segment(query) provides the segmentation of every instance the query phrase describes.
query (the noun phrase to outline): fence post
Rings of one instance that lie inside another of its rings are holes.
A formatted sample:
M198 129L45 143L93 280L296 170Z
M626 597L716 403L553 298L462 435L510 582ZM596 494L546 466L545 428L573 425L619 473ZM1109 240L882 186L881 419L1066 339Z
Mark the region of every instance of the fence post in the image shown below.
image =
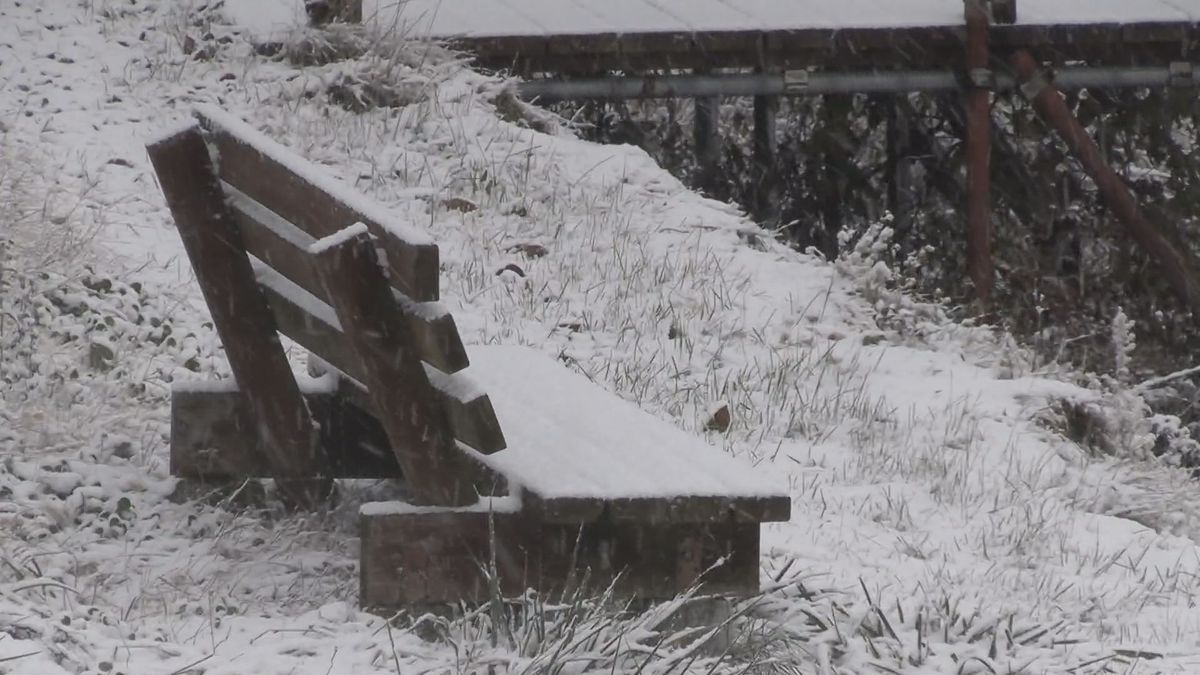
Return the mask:
M969 86L966 102L966 170L968 231L967 236L967 256L968 272L973 282L976 299L986 307L992 298L994 272L991 249L992 232L990 218L990 101L991 77L988 40L989 20L988 11L982 0L965 0L965 17L967 29L966 64Z

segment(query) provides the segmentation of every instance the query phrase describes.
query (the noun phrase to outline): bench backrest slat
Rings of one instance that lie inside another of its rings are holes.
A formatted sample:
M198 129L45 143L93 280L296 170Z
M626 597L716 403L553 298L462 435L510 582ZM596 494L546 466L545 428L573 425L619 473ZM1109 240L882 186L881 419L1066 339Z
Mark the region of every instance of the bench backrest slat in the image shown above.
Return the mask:
M208 132L208 140L217 150L219 177L315 238L322 238L358 222L365 223L386 255L389 279L409 297L418 302L438 300L439 292L439 258L437 245L426 236L392 220L387 214L368 204L353 191L323 175L298 155L260 134L248 125L216 109L200 105L196 114Z

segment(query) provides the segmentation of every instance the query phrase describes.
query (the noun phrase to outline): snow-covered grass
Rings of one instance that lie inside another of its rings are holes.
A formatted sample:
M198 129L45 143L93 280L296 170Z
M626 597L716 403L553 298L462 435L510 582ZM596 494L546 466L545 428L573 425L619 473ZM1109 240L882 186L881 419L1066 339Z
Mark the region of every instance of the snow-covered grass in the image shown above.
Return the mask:
M123 673L706 672L888 673L1194 672L1200 665L1196 527L1200 506L1191 478L1151 452L1171 421L1150 419L1134 390L1037 365L1005 336L950 321L941 309L895 292L882 229L833 264L779 246L734 209L694 195L636 148L593 146L506 95L503 82L471 72L442 50L376 33L324 37L299 30L280 61L257 56L249 37L207 4L32 1L0 5L0 370L0 673ZM217 104L386 205L398 219L427 230L442 245L444 298L468 343L532 345L623 397L734 454L787 475L793 496L794 520L764 527L763 593L737 606L718 641L663 619L679 605L624 611L601 598L520 598L447 619L402 616L393 625L356 610L355 509L361 500L389 492L388 485L347 483L341 504L327 513L285 514L253 484L193 501L166 473L169 384L228 372L140 143L186 118L194 103ZM712 410L724 404L733 415L728 432L705 430ZM322 38L353 49L317 50Z

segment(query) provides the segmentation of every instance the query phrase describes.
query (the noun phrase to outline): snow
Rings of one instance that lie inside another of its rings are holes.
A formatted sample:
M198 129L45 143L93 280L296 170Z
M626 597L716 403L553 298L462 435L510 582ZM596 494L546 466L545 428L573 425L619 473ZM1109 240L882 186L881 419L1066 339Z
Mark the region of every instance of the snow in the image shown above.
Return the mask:
M211 393L230 393L238 390L237 382L232 377L222 379L183 379L172 382L170 388L172 393L190 394ZM333 376L325 375L313 377L297 373L297 384L300 391L306 394L315 394L320 393L329 394L334 393L337 389L338 380Z
M410 313L427 321L433 322L449 314L449 310L443 303L436 301L416 302L398 290L393 289L393 297L405 311Z
M207 393L229 393L237 390L237 385L235 381L230 379L207 380L195 379L193 380L180 380L171 383L171 392L175 392L192 394Z
M166 141L178 135L196 128L200 125L195 120L189 119L184 119L163 125L159 130L148 133L145 142L147 146L157 145Z
M300 308L309 315L337 330L341 331L341 325L334 310L331 306L302 288L272 268L260 262L252 260L252 267L255 277L259 284L272 290Z
M776 476L769 475L607 391L537 351L522 347L499 346L471 348L469 374L489 395L507 442L507 448L478 460L542 498L572 497L613 499L632 498L672 498L696 496L762 497L787 494L785 483Z
M307 249L310 254L318 255L334 247L339 246L349 241L354 238L364 234L368 234L368 227L363 223L356 223L327 236L315 241Z
M399 501L377 502L370 502L362 504L358 510L361 516L409 515L439 513L514 513L520 511L521 506L518 496L505 496L503 497L485 497L475 504L459 507L421 506Z
M328 675L548 670L541 635L512 648L478 617L416 630L356 610L359 505L404 498L393 484L349 481L328 513L287 514L270 495L260 504L193 498L169 475L170 391L174 383L229 378L228 367L141 143L203 103L216 104L386 206L392 218L435 232L442 255L442 300L468 344L534 348L548 365L587 379L607 410L613 394L700 444L775 475L792 497L793 519L762 530L763 596L753 609L766 628L789 636L780 670L853 674L979 672L1199 673L1200 493L1190 475L1156 460L1138 395L1037 366L1003 334L953 323L938 309L882 289L869 256L828 263L744 234L757 231L736 209L693 194L636 148L587 144L568 133L543 134L500 120L489 99L503 84L415 47L420 58L394 60L389 78L416 86L425 98L401 108L352 114L329 100L328 87L368 72L356 61L304 68L254 55L242 27L194 3L81 3L69 0L0 3L0 168L0 217L0 236L52 242L57 256L46 261L18 246L0 264L0 555L0 660L6 675L110 672ZM1115 428L1112 454L1078 446L1049 427L1064 399L1109 412ZM1130 18L1175 15L1159 3L1056 3L1022 2L1023 21L1054 11ZM598 672L665 672L676 643L642 640ZM484 31L519 28L510 4L443 2L431 14L471 18ZM562 7L589 7L597 31L634 23L636 5L576 2ZM496 365L518 397L503 396L486 381L487 355L465 370L501 406L518 406L521 383L504 363ZM828 19L838 4L777 6L781 26ZM633 630L597 642L625 645L660 628L639 617L604 621ZM247 25L263 18L272 4L226 0L225 9ZM88 366L89 338L102 336L115 353L108 370ZM936 7L957 24L960 3L880 3L916 15ZM703 429L716 402L728 404L733 423L725 434ZM528 260L508 248L531 240L547 246L547 256ZM525 421L497 408L514 450ZM451 195L470 199L479 209L465 214L438 206ZM112 283L107 292L83 285L92 276ZM12 217L10 194L31 205ZM527 276L493 274L512 262ZM723 1L744 15L760 5ZM895 641L873 620L886 614ZM66 225L88 237L60 238Z
M292 31L307 24L307 16L304 10L304 0L257 0L253 2L228 2L224 8L225 13L235 25L252 27L259 36L282 38Z
M428 363L423 363L424 368L431 385L450 397L465 403L469 402L487 393L468 371L449 374L444 373Z

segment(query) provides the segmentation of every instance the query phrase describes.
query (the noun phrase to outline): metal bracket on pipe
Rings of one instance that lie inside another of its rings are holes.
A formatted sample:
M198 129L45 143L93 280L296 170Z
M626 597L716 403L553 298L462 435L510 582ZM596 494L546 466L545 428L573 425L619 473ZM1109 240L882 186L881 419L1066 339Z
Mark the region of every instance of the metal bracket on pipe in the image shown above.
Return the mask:
M975 88L990 89L995 89L996 81L995 73L991 69L985 68L970 68L967 72L967 79L971 86Z
M1171 62L1168 67L1168 86L1175 87L1192 87L1198 84L1195 78L1193 64L1189 62L1180 62Z
M1033 101L1044 90L1049 87L1053 78L1052 72L1046 71L1037 71L1030 79L1020 85L1019 89L1022 96L1027 100Z
M784 92L788 94L802 94L808 91L810 80L810 73L806 70L785 70L783 73L783 82Z

